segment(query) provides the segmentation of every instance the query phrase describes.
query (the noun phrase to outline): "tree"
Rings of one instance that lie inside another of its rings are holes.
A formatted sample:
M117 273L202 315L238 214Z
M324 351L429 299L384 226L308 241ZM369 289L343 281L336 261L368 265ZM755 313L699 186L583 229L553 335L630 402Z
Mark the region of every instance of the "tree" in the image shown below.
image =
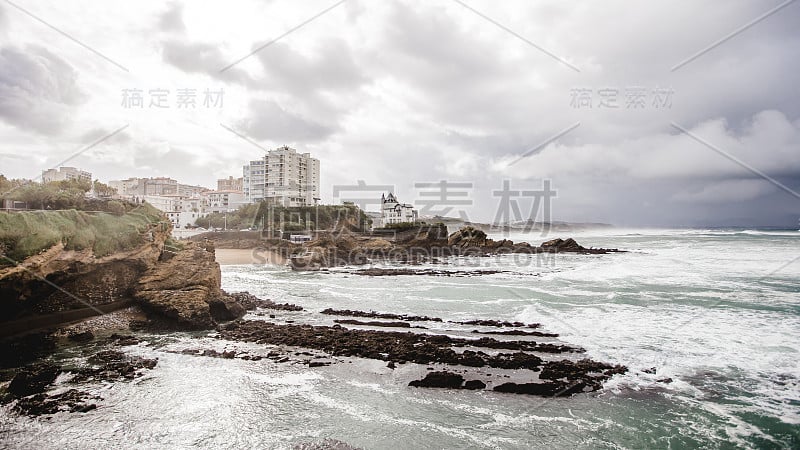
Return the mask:
M110 186L95 179L94 184L94 191L97 196L102 197L107 197L105 198L111 197L117 194L117 189Z
M26 184L30 183L30 180L16 179L7 179L4 175L0 174L0 198L12 198L6 195L13 193L11 192Z
M26 203L28 208L49 209L50 203L58 192L50 186L33 183L17 190L9 195L10 199L18 200Z

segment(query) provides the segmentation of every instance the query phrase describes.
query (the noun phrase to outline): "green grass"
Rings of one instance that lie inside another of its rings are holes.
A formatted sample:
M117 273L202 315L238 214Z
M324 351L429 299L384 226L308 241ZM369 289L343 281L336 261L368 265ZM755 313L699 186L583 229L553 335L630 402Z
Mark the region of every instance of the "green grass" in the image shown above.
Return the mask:
M166 221L161 212L149 205L144 205L122 215L106 213L89 213L75 210L55 211L0 212L0 253L4 253L8 258L19 261L36 254L62 241L68 250L80 250L91 249L96 257L103 257L119 251L130 250L142 244L149 224ZM0 265L8 265L8 260L0 261Z

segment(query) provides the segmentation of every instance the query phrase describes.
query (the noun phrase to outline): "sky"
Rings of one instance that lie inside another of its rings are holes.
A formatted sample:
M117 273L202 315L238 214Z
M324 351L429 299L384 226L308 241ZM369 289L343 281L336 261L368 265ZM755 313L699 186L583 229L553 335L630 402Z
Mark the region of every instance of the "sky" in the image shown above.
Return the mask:
M80 167L102 181L131 177L170 176L184 183L214 187L218 178L241 175L241 166L272 148L287 145L320 159L322 203L377 197L390 187L402 202L414 204L426 214L444 213L477 221L542 219L609 223L619 226L800 226L800 90L797 85L800 61L800 2L767 0L669 1L555 1L417 0L137 2L18 0L0 3L0 173L12 178L37 178L42 170L61 164ZM547 184L552 194L539 195Z

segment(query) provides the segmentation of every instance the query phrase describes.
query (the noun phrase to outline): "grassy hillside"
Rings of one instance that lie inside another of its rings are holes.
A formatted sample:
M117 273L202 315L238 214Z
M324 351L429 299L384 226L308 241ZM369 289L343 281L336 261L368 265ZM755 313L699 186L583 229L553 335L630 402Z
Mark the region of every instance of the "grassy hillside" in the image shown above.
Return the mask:
M60 242L64 243L67 249L81 250L90 248L98 258L119 251L129 250L144 243L144 236L149 224L167 220L161 212L149 205L143 205L122 214L94 213L74 210L60 211L48 211L0 212L0 253L16 261L20 261ZM11 264L4 258L0 258L0 266Z

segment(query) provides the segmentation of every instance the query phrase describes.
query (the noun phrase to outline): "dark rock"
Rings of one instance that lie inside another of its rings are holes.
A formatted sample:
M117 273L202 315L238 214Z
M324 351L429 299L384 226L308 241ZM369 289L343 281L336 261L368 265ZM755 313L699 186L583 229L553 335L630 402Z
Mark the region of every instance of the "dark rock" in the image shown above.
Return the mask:
M72 380L74 382L83 382L91 380L99 381L114 381L122 379L133 379L141 376L143 369L153 369L157 364L157 359L149 359L136 356L130 356L115 350L106 350L96 353L86 360L93 366L76 369L71 371L75 375Z
M673 382L673 379L669 377L665 378L664 378L656 380L657 382L662 383L668 384Z
M409 386L416 387L445 388L456 389L461 387L464 381L463 376L445 371L428 372L422 380L414 380L409 383Z
M88 412L97 408L97 404L87 404L85 405L77 405L73 406L70 412L77 412L84 413Z
M121 335L115 333L108 337L108 341L120 346L126 346L135 345L139 343L139 339L133 336L129 335Z
M82 343L88 342L94 339L94 334L88 330L83 332L73 332L68 334L67 338L72 341Z
M321 314L331 315L346 316L370 318L374 318L409 321L427 321L442 322L441 318L430 317L426 316L403 315L388 313L378 313L374 311L367 312L355 310L336 310L329 308L322 311Z
M374 268L363 269L347 272L352 274L366 276L398 276L403 275L426 276L456 276L458 277L488 275L500 273L504 271L498 270L493 270L489 269L483 270L446 270L424 269L415 270L413 269Z
M52 334L44 332L39 333L32 333L0 340L0 368L16 368L43 358L53 352L56 348L56 340Z
M490 331L482 332L477 330L473 330L472 332L478 334L500 335L523 336L548 337L558 337L559 335L555 333L550 333L535 331L528 332L530 331L519 330L515 329L516 330L496 331Z
M340 324L345 324L365 326L388 327L409 328L412 326L407 322L394 322L372 321L361 321L353 319L338 319L333 322Z
M53 383L60 372L62 368L46 363L23 367L13 378L7 388L7 392L16 397L23 397L43 392L49 385Z
M466 381L463 387L464 389L475 390L483 389L487 386L486 385L485 383L479 380L468 380L470 381Z
M644 373L651 374L655 374L656 372L656 368L654 367L650 367L652 368L643 369L642 372Z
M542 379L552 379L550 380L563 379L572 380L583 379L587 373L597 373L609 377L615 374L622 374L627 372L627 368L620 366L616 366L586 359L574 362L568 360L556 361L552 361L546 364L539 376Z
M520 328L524 327L531 328L537 328L541 326L540 324L525 324L521 322L513 322L493 320L471 320L469 321L463 321L451 322L463 325L483 326L492 327L511 327Z
M569 396L576 393L582 392L586 385L581 382L569 385L569 384L555 382L541 383L515 383L512 382L499 385L494 388L494 391L506 393L525 394L543 396Z
M395 369L396 367L396 365L394 361L389 361L389 364L388 362L387 367L391 369Z
M13 410L19 413L31 416L37 416L50 414L54 414L60 411L77 412L87 412L96 408L96 404L85 403L90 400L100 400L101 398L75 389L71 389L60 394L48 395L41 393L19 399L13 406Z
M266 344L305 347L324 351L335 356L355 356L388 361L407 361L420 364L439 363L477 367L487 366L500 368L537 370L542 363L541 358L521 351L491 355L482 352L468 351L458 354L451 347L481 346L497 349L558 351L557 346L526 341L499 341L488 337L477 340L454 338L443 335L431 335L419 333L406 333L391 331L365 330L305 325L284 325L258 321L243 321L239 320L218 327L219 338ZM568 347L564 346L566 351L573 351Z
M485 232L472 226L466 226L453 233L448 238L448 245L465 248L466 247L479 247L484 245L487 240L487 236Z
M256 308L258 302L262 300L246 291L243 292L226 293L226 295L232 298L239 303L240 303L245 310L252 310Z
M246 311L244 306L232 296L225 295L214 298L208 300L211 315L214 320L219 321L225 321L237 319L245 315Z
M310 368L327 366L331 363L326 361L321 361L311 360L308 364Z
M557 238L542 243L540 247L548 251L563 252L578 252L586 249L581 246L572 238L564 239Z

